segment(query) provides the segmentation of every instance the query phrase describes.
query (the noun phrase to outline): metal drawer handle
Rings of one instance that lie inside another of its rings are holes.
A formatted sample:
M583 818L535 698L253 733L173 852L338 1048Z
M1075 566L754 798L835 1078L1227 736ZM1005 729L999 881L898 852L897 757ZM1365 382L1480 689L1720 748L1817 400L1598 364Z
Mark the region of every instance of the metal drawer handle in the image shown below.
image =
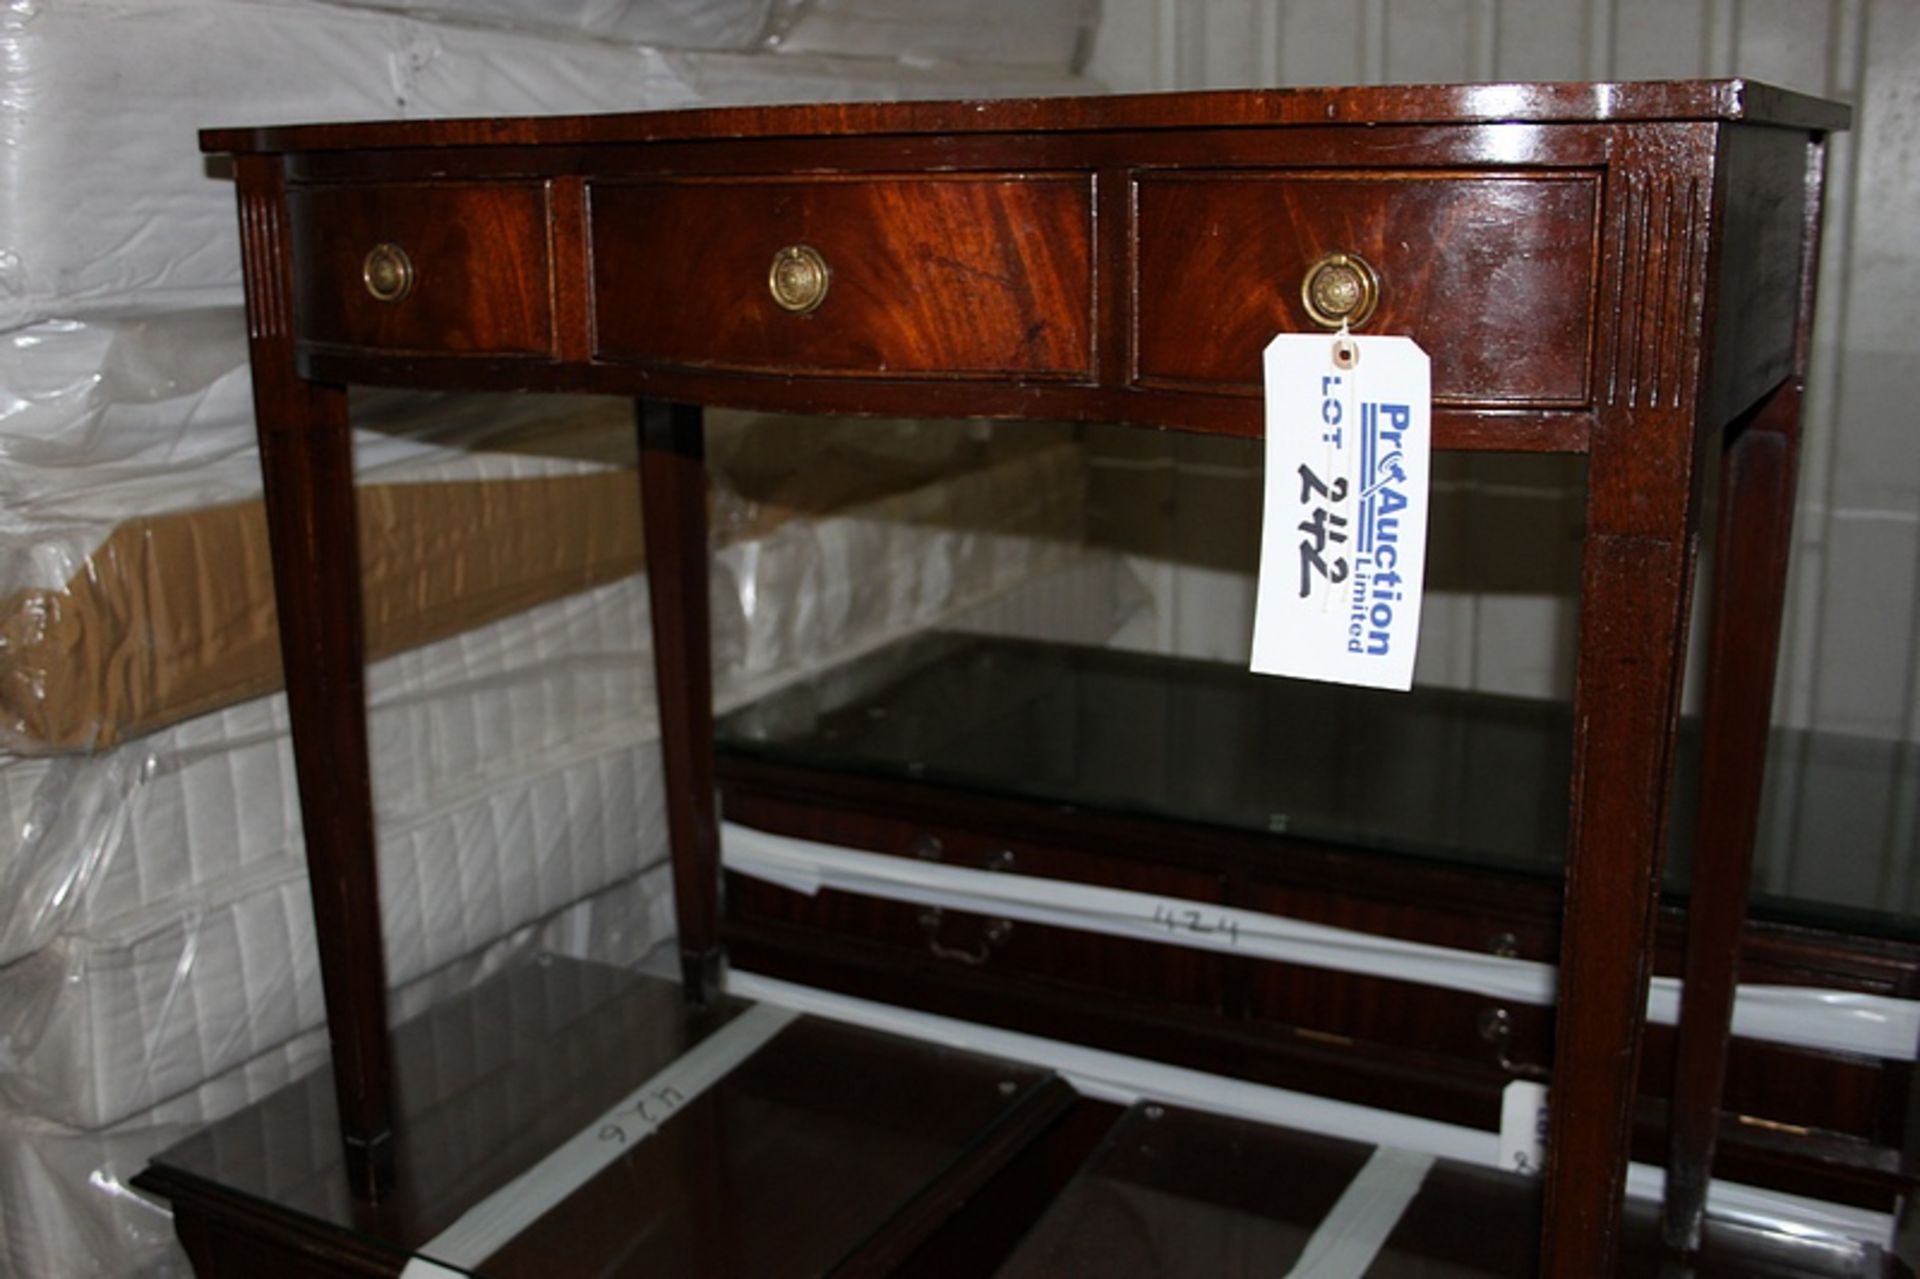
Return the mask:
M409 257L397 244L384 242L374 246L367 254L363 262L362 278L368 293L377 300L386 303L398 302L411 291L414 281L414 269Z
M769 289L776 304L790 313L801 314L810 312L819 307L826 297L830 281L830 272L824 257L810 245L796 244L781 248L774 256L768 277Z
M1333 252L1324 255L1309 266L1301 286L1302 302L1308 314L1318 325L1331 330L1362 325L1373 313L1379 301L1380 288L1378 275L1370 265L1356 254Z
M919 914L919 924L926 938L930 952L939 958L974 966L983 965L990 959L993 951L1007 943L1011 938L1014 926L1012 921L997 917L986 920L979 943L970 950L945 945L939 940L945 916L941 907L927 907Z
M1518 1060L1511 1055L1514 1034L1513 1017L1506 1008L1498 1005L1483 1009L1478 1020L1479 1037L1492 1046L1496 1060L1501 1069L1512 1075L1533 1078L1545 1078L1548 1072L1535 1064Z
M994 950L1006 944L1012 937L1014 925L1012 921L1000 916L985 920L980 942L971 950L947 946L940 939L945 914L941 907L927 906L917 917L931 953L939 958L974 966L986 964ZM944 846L938 836L928 833L915 840L914 854L925 860L940 861L944 854ZM983 860L982 869L990 871L1011 871L1017 859L1012 850L1003 848L995 851Z

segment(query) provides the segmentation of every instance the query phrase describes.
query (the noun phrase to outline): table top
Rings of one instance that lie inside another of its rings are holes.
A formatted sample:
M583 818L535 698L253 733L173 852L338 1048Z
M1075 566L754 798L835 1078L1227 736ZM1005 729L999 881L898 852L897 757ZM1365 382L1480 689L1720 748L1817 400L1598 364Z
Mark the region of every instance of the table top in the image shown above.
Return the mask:
M1759 123L1820 130L1845 129L1851 116L1846 106L1743 79L1624 82L1556 82L1324 87L966 101L755 106L617 114L208 129L201 134L202 149L216 153L341 150L362 148L598 144L804 136L955 134L1020 131L1145 130L1187 127L1249 127L1387 124L1563 123L1704 120Z
M329 1070L319 1071L158 1155L141 1184L171 1196L217 1200L244 1215L390 1260L417 1256L490 1275L608 1274L773 1276L819 1274L903 1228L929 1197L998 1142L1017 1141L1071 1102L1071 1090L1043 1069L806 1017L787 1020L697 1094L682 1076L691 1053L743 1028L751 1008L733 999L707 1011L689 1009L677 984L557 957L514 968L396 1030L398 1184L378 1205L357 1201L346 1190ZM561 1146L583 1143L612 1161L495 1250L475 1257L476 1222L511 1215L515 1181Z

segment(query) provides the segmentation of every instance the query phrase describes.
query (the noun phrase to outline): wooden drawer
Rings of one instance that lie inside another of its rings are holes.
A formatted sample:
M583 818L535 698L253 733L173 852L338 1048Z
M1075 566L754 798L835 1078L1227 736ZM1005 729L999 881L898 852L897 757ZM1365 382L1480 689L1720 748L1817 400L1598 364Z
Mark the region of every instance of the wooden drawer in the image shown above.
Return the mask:
M1506 1069L1545 1071L1553 1063L1553 1008L1430 986L1279 963L1254 963L1246 991L1251 1019L1396 1050L1437 1054ZM1247 876L1236 882L1235 902L1251 909L1366 933L1552 963L1557 961L1557 927L1552 919L1487 908L1461 896L1446 904L1411 893L1397 899L1342 892L1338 888L1275 884ZM1874 1060L1744 1040L1728 1062L1725 1108L1772 1122L1840 1132L1874 1134L1897 1086ZM1647 1097L1670 1095L1674 1044L1672 1027L1650 1024L1642 1056L1640 1092ZM1772 975L1758 965L1747 979L1765 981Z
M1020 921L995 921L968 913L826 890L809 897L735 874L728 877L728 913L739 924L765 923L816 932L823 938L877 942L923 962L1013 976L1027 976L1211 1009L1220 1008L1225 961L1217 954ZM1011 843L951 828L930 828L913 822L860 818L864 838L850 839L851 831L810 827L805 835L895 856L915 857L948 865L1107 886L1197 901L1220 901L1223 885L1220 876L1029 843ZM837 825L831 815L821 814L828 826Z
M1086 177L968 175L858 179L599 182L590 186L596 353L602 358L798 374L877 377L1087 378L1092 368L1091 188ZM824 296L810 309L790 311L777 302L769 282L777 254L793 245L817 252L827 278Z
M287 199L295 253L295 330L305 342L389 352L448 354L547 354L553 350L552 291L545 183L510 184L408 183L294 188ZM381 254L393 273L393 254L387 245L404 255L405 269L382 278L371 255ZM375 295L380 283L399 295L387 301Z
M1486 1022L1501 1002L1465 992L1284 963L1253 963L1250 968L1248 1007L1250 1017L1344 1038L1449 1055L1489 1065L1507 1060L1533 1065L1544 1065L1550 1058L1551 1013L1525 1004L1506 1005L1501 1029ZM1495 953L1551 963L1556 959L1552 922L1460 904L1460 909L1411 897L1383 898L1301 885L1282 885L1244 876L1236 882L1235 905L1301 921L1470 952Z
M1136 178L1135 382L1180 389L1257 394L1263 348L1277 332L1322 332L1306 311L1301 288L1311 265L1328 253L1358 254L1380 279L1378 308L1360 332L1412 335L1432 358L1434 398L1453 405L1572 407L1589 401L1602 186L1597 175L1585 172L1516 174L1301 172L1278 174L1154 174Z

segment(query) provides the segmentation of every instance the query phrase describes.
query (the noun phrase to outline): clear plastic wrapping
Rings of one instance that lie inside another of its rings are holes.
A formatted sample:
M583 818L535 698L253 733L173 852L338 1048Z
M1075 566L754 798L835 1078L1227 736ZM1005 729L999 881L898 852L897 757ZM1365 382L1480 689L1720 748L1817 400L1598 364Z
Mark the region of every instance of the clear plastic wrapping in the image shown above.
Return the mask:
M929 63L953 63L1079 71L1088 57L1100 14L1099 0L971 0L957 5L949 0L790 0L774 14L771 39L780 50L790 53L828 52L909 59Z
M1079 83L1059 69L929 66L855 55L815 40L815 52L770 56L743 33L766 27L768 0L681 0L665 6L622 0L577 0L556 8L512 0L420 0L417 13L305 0L49 0L0 8L0 268L0 749L21 753L101 748L266 689L273 642L252 595L199 593L209 611L157 613L150 598L178 598L176 579L262 563L190 555L205 530L167 517L230 505L229 522L259 521L238 507L258 492L230 180L198 152L193 129L208 124L316 119L629 109L785 99L949 96L963 91L1060 92ZM380 396L355 408L362 470L407 464L432 446L374 419ZM686 44L727 45L720 53L614 42L657 37L677 23ZM174 660L212 644L235 644L213 672ZM509 589L487 609L494 615L538 601ZM451 632L451 622L394 638L392 649ZM572 584L579 590L611 576L610 561ZM101 616L126 616L118 632L95 624Z
M907 60L865 41L838 48L786 0L401 0L363 5L312 0L22 0L0 16L0 594L0 1271L26 1275L184 1273L162 1218L124 1185L152 1149L317 1059L319 1012L283 708L271 687L271 602L258 591L225 589L259 514L231 181L223 165L198 154L198 127L319 120L652 109L734 102L1065 93L1085 84L1060 63L994 66L917 41ZM624 881L659 855L652 783L651 670L636 536L563 584L504 585L479 612L400 616L373 673L373 736L393 977L419 985L462 971L473 951L564 903ZM716 527L739 535L720 558L715 624L723 687L739 698L759 679L967 602L1071 554L1080 497L1029 489L1045 505L969 527L900 496L897 511L803 510L818 532L804 534L749 501L716 507ZM474 468L472 421L423 428L422 403L369 394L354 406L361 474L400 528L423 502L449 512L448 545L473 547L469 533L526 519L541 486L632 490L621 461L532 446L503 473ZM878 590L879 567L924 552L934 577L924 591ZM268 682L181 683L168 660L221 676L259 670L264 653ZM568 925L581 946L609 935L606 913ZM803 575L808 603L770 586L767 572ZM444 579L471 577L454 553L430 559ZM644 904L665 909L657 871ZM923 520L911 537L890 530L895 519ZM406 556L381 543L366 558Z
M869 41L839 48L830 35L783 53L671 49L629 42L667 34L689 43L735 43L753 22L764 0L678 0L671 4L570 0L554 15L543 5L496 0L431 0L420 8L497 17L524 15L543 30L518 30L499 22L433 21L381 7L352 7L307 0L26 0L0 9L0 333L38 322L230 306L240 299L232 188L222 165L199 155L194 131L201 127L350 119L616 111L729 103L1067 92L1083 84L1062 65L989 65L977 59L963 68L904 61ZM900 28L986 29L979 0L972 24L948 16ZM1020 34L1056 4L1024 6L1008 31ZM577 25L612 38L554 34L553 25Z
M278 687L279 673L264 512L258 499L257 462L244 455L251 483L230 485L192 468L157 467L94 487L84 483L94 467L60 472L69 488L48 491L0 541L12 554L1 561L0 637L8 661L0 674L0 747L23 755L103 748ZM387 397L392 412L406 404L411 435L362 430L361 548L370 649L376 656L414 646L635 570L640 553L631 482L615 463L564 452L579 437L601 440L615 454L631 432L625 405L591 401L576 408L542 399L489 399L475 421L467 403ZM549 530L538 546L523 534L526 526ZM559 449L553 456L506 450L516 446ZM393 412L362 415L393 424Z
M128 1184L153 1155L205 1124L258 1100L325 1062L325 1031L312 1029L137 1115L102 1129L78 1129L0 1105L0 1274L23 1279L189 1279L192 1271L177 1244L167 1210ZM663 865L609 887L396 991L393 1015L406 1018L495 973L551 953L623 966L633 965L673 936L668 870Z
M396 10L415 15L501 26L531 32L559 32L625 43L687 49L744 50L759 46L768 38L777 0L330 0L346 6Z
M0 1097L21 1109L89 1128L129 1115L320 1021L283 698L244 702L105 751L0 763L8 835L0 851L0 991ZM629 576L373 664L370 700L390 976L405 981L632 871L662 852L645 581ZM889 428L885 424L740 420L716 427L715 684L727 704L994 596L1080 557L1085 473L1080 447L1057 428ZM817 483L751 470L744 494L727 466L765 463L762 453L784 453L801 474L819 460ZM905 451L909 433L947 440ZM638 485L625 470L612 472L626 496ZM863 468L859 440L876 442Z
M1039 424L1001 426L875 421L768 421L717 435L713 454L715 573L711 598L716 674L723 695L743 697L864 646L926 626L958 606L992 596L1083 553L1086 500L1086 464L1069 428Z
M0 748L20 755L99 750L277 688L278 663L264 514L256 497L258 478L223 480L217 459L204 466L132 462L116 480L91 467L40 467L38 495L21 501L0 545ZM547 397L403 397L389 394L362 408L361 554L369 651L376 657L427 643L635 571L641 558L629 407L619 401L555 401ZM723 456L714 522L723 545L769 532L781 521L895 494L859 551L870 560L891 553L877 538L895 521L920 543L914 552L949 577L958 570L998 577L993 564L948 564L951 555L992 556L994 541L954 537L934 546L939 521L899 491L947 469L977 468L1057 436L1036 428L959 447L956 435L885 424L844 426L787 426L739 434L754 441ZM819 611L777 616L757 607L752 581L787 571L781 558L812 553L806 545L776 538L764 543L768 560L730 569L741 583L724 593L759 669L793 644L775 632L811 628L817 618L871 615L879 602L853 596L903 583L816 577ZM1003 494L964 495L993 525L1013 531L1049 474ZM901 443L918 435L934 441L936 451L909 455ZM746 419L715 413L716 442ZM811 449L813 455L796 475L780 470Z

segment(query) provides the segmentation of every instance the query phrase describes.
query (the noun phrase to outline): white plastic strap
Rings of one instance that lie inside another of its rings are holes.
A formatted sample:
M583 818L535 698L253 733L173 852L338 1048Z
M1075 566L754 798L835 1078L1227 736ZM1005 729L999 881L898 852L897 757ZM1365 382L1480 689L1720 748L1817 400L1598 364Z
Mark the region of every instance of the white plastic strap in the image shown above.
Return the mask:
M1379 1146L1357 1174L1307 1242L1299 1260L1289 1272L1289 1279L1362 1279L1416 1195L1435 1161L1431 1155Z
M782 836L727 822L723 827L723 861L727 868L810 896L824 888L1092 932L1153 941L1457 990L1494 999L1544 1006L1554 1003L1557 969L1551 964L1476 953L1299 921L1255 911L1110 888L891 857ZM1868 994L1801 987L1742 985L1737 992L1732 1029L1740 1037L1903 1060L1920 1057L1920 1003ZM1680 981L1655 977L1648 999L1648 1017L1665 1025L1677 1022Z
M1500 1138L1494 1133L1329 1099L851 997L734 969L728 976L728 991L736 996L776 1003L802 1012L957 1048L1050 1067L1084 1095L1127 1105L1146 1098L1240 1119L1496 1168L1501 1166ZM1893 1215L1715 1179L1708 1188L1708 1209L1713 1215L1795 1233L1859 1240L1884 1248L1893 1237ZM1663 1170L1637 1163L1628 1165L1627 1193L1634 1198L1659 1201L1665 1184Z
M468 1272L618 1159L629 1146L650 1137L670 1116L755 1053L799 1015L793 1010L762 1004L746 1010L663 1069L534 1166L468 1210L446 1230L422 1247L402 1272L402 1279L431 1279Z
M1365 1143L1412 1149L1481 1166L1498 1166L1498 1134L1436 1120L1394 1113L1342 1101L846 996L731 968L726 989L736 996L777 1004L806 1013L958 1049L1017 1060L1053 1070L1081 1094L1124 1106L1148 1100Z

